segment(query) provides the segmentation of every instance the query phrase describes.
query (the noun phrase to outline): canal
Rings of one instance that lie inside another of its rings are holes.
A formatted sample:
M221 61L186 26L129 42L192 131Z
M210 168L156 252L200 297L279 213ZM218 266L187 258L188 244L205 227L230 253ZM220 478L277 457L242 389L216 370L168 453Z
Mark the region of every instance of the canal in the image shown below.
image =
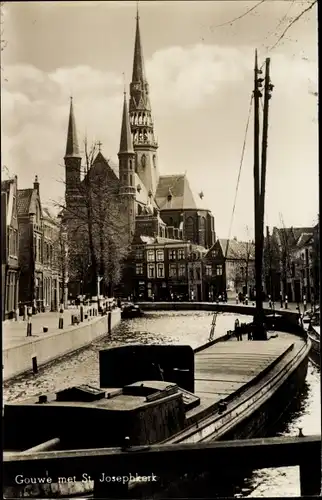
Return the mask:
M198 311L147 312L144 317L131 320L123 321L115 328L109 338L105 338L74 354L52 363L41 369L37 375L27 375L5 383L3 389L3 396L4 402L15 401L31 396L46 392L54 392L71 386L85 383L89 384L98 385L99 376L98 371L98 353L100 349L111 346L134 343L155 344L162 343L189 344L194 348L208 341L213 316L212 312ZM320 369L310 362L305 387L292 409L283 419L276 430L276 435L283 436L297 435L300 427L305 435L321 433L320 380ZM294 467L273 469L264 469L256 471L241 484L235 488L235 497L273 497L296 496L300 495L298 468ZM228 314L219 314L217 318L215 337L234 327L234 323L237 316L242 322L249 321L251 317Z

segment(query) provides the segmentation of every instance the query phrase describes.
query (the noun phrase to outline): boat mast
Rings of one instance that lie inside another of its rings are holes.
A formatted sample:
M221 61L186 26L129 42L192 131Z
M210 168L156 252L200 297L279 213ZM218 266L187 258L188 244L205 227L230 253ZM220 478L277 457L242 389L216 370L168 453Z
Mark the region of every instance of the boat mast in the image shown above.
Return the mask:
M263 259L264 235L264 220L266 172L267 154L268 113L268 107L272 86L270 82L269 70L270 66L270 59L266 58L265 91L264 101L263 120L262 148L261 155L261 173L260 170L260 152L259 139L260 135L259 118L259 101L262 94L260 89L263 81L259 76L262 72L258 67L257 49L255 55L254 82L254 205L255 239L255 264L256 286L256 310L254 316L254 329L253 336L254 340L267 340L267 334L264 325L264 317L262 295L262 281Z

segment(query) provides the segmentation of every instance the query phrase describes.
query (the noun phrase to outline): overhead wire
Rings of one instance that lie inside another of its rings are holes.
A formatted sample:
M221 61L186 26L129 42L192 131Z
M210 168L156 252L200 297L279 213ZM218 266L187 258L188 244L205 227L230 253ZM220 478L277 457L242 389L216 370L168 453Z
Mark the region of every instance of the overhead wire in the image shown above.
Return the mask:
M230 221L228 236L225 253L225 260L227 257L229 247L229 243L231 235L232 228L233 222L236 206L238 191L240 180L242 167L244 159L248 131L250 120L253 102L253 93L252 93L249 106L249 110L248 115L245 131L244 139L242 149L241 157L240 161L238 174L236 186L233 206L232 213Z

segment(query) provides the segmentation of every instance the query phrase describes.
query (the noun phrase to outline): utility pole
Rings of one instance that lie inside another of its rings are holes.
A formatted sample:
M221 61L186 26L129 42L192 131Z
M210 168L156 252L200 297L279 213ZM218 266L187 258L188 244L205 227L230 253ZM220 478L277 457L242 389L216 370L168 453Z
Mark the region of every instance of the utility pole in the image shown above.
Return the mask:
M263 72L258 68L258 64L257 49L255 55L254 80L254 89L253 93L254 99L254 169L253 173L254 177L254 215L255 237L255 250L256 294L256 309L254 317L254 323L255 329L253 335L254 340L266 340L266 332L264 332L263 323L262 287L262 265L261 258L262 254L260 246L261 246L260 227L261 215L260 210L261 206L260 197L260 152L259 137L260 133L259 120L259 100L262 95L260 90L263 80L263 79L258 76Z

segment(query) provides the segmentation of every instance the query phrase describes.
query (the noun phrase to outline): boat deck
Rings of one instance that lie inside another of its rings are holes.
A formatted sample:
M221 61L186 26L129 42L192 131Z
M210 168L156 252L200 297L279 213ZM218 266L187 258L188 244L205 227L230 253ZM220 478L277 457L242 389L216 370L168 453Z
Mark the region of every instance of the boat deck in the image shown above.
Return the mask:
M268 341L242 341L232 340L225 342L219 342L195 354L195 394L200 397L200 406L190 411L188 417L189 419L202 409L206 410L237 391L250 382L278 360L279 357L287 356L287 353L293 345L299 349L303 344L303 340L290 335L281 333L278 338L272 338Z

